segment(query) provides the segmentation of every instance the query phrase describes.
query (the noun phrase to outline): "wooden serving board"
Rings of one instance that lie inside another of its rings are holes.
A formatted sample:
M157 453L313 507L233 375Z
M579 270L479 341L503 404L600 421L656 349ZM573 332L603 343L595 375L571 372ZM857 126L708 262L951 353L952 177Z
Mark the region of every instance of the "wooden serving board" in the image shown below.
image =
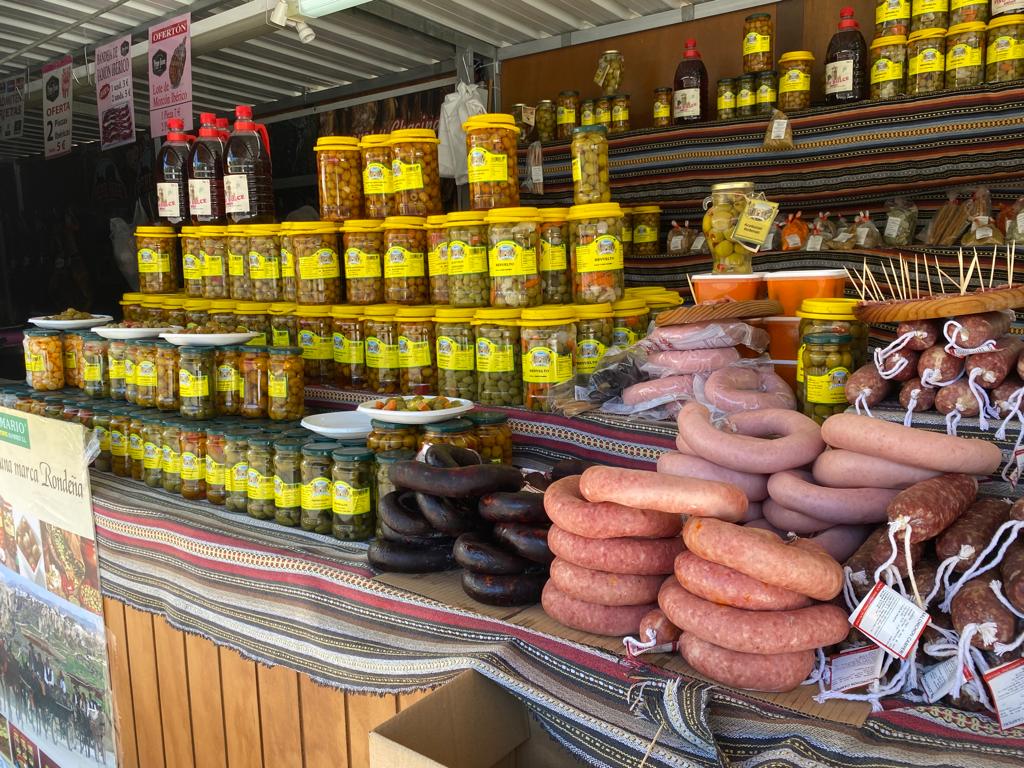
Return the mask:
M868 323L895 323L914 320L941 319L941 318L1024 307L1024 286L1009 288L1000 288L957 295L949 295L904 301L874 302L863 302L855 306L854 313L859 320Z
M743 300L699 305L688 307L681 307L663 312L656 318L656 326L677 325L708 321L776 316L782 314L782 306L777 300Z

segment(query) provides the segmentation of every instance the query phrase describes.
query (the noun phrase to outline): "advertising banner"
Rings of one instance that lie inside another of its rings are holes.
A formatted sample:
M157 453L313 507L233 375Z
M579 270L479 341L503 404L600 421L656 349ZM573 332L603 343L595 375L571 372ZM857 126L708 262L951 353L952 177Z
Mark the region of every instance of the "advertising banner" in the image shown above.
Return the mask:
M42 68L44 124L44 140L45 158L51 159L70 153L72 138L72 57L67 55L60 59L44 64Z
M193 128L192 107L191 33L190 14L185 14L149 28L148 72L150 99L150 130L153 137L165 136L167 132L167 120L175 117L183 119L185 131Z
M97 113L100 126L101 149L104 150L135 142L135 123L133 93L131 45L131 35L126 36L96 48L95 77L97 104Z
M7 139L21 138L23 133L25 80L24 76L17 76L0 81L0 140Z

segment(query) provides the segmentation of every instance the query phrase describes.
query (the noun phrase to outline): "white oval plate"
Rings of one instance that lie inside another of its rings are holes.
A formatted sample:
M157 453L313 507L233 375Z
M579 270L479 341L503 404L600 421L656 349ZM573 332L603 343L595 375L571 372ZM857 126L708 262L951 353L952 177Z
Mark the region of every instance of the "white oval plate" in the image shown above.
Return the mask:
M117 327L97 326L91 330L104 338L114 340L131 340L151 338L155 338L164 333L171 332L173 327L148 328L138 327Z
M254 332L209 334L190 334L165 332L160 334L160 338L178 346L217 346L238 345L245 344L260 334Z
M355 438L366 437L371 429L369 417L357 410L349 410L311 415L304 417L300 424L305 428L325 437L334 438Z
M48 319L44 316L29 318L28 322L40 328L55 330L74 330L90 328L110 322L114 319L109 315L94 315L88 319L72 320L52 320Z
M366 414L371 418L391 423L418 425L434 423L447 420L455 417L472 409L474 405L473 401L457 398L447 398L461 404L455 407L433 411L388 411L369 407L371 402L361 403L356 410ZM390 399L390 396L381 396L380 400ZM414 396L404 396L407 401Z

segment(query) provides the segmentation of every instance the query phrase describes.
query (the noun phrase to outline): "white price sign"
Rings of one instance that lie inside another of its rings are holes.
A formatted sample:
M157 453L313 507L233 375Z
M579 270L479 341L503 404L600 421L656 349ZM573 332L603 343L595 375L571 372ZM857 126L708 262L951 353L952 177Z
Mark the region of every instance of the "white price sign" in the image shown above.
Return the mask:
M930 620L929 614L883 583L878 582L849 617L850 623L883 649L902 659L907 659Z
M46 63L43 67L42 76L44 120L44 140L45 158L50 159L67 154L71 151L72 131L72 57L67 55L60 59Z
M1018 659L991 669L983 674L984 680L988 685L993 697L1001 728L1005 730L1024 723L1024 659Z

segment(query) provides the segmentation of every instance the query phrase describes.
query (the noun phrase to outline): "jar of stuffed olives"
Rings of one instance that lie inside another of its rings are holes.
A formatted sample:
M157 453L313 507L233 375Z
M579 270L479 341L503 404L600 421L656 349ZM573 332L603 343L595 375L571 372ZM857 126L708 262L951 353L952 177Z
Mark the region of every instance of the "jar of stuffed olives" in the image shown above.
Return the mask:
M360 448L339 448L331 452L331 534L339 540L367 540L375 534L375 515L377 495L375 491L375 468L374 455L371 451Z
M247 466L247 506L246 510L249 515L258 519L269 520L275 517L273 451L274 437L266 434L256 434L248 437Z
M195 226L183 226L179 233L181 253L183 282L186 295L193 298L201 298L203 294L203 284L202 277L203 273L200 240Z
M443 206L441 198L438 152L439 141L432 129L399 129L390 134L390 145L392 153L392 182L394 193L394 211L400 217L423 217L443 214Z
M107 349L107 373L109 381L109 397L113 400L126 400L126 358L127 342L120 340L110 340Z
M404 304L409 305L426 304L429 299L429 283L426 270L426 224L424 218L409 216L395 216L384 220L384 285L385 301L390 304Z
M206 299L229 298L229 280L227 246L227 228L222 226L198 226L196 230L199 242L199 260L202 276L201 284L202 288L202 297Z
M556 133L556 109L553 101L549 99L545 99L538 102L535 114L537 140L543 143L547 143L554 141Z
M488 249L487 227L483 213L471 212L450 213L447 217L447 255L449 302L454 307L471 307L486 306L489 300Z
M363 135L359 145L362 157L362 182L364 201L364 215L369 218L381 219L394 214L392 167L392 154L390 144L390 136L386 134Z
M93 430L99 443L99 451L93 465L98 471L111 472L111 449L109 428L111 415L108 409L95 409L93 417Z
M815 58L811 51L790 51L782 55L779 60L779 97L778 106L780 110L787 113L809 108L811 101L811 81L813 65Z
M109 432L111 451L111 468L114 475L120 477L131 477L131 458L129 454L130 426L131 408L123 407L111 409Z
M179 393L179 348L165 341L158 341L156 345L157 387L156 407L162 411L178 411L180 406Z
M512 464L512 432L509 423L509 417L501 412L489 410L475 410L468 413L463 417L474 425L478 443L477 449L483 463Z
M404 425L381 421L374 419L371 422L371 430L366 440L367 447L375 453L402 449L409 450L417 450L419 443L420 428L414 425Z
M110 386L108 362L108 348L110 342L94 333L83 334L83 348L82 385L84 393L94 398L105 398L110 396Z
M241 401L241 380L238 364L239 346L225 346L216 348L214 362L216 367L215 412L221 416L231 416L238 415Z
M185 328L193 328L207 323L209 319L209 312L211 301L202 299L192 299L186 301L184 306L186 317Z
M743 72L747 74L764 72L771 69L774 60L772 44L773 38L773 21L770 13L754 13L745 18L744 23L742 49L742 56Z
M987 82L1008 82L1024 78L1024 16L1018 13L993 19L988 25L988 43L986 59L986 74L985 78Z
M225 506L227 510L238 513L243 513L247 512L248 496L247 476L248 472L248 440L254 433L248 430L235 429L225 432L224 456L225 478Z
M398 346L398 364L400 371L400 393L412 395L436 394L437 386L437 371L434 358L435 338L433 318L435 309L431 306L398 307L395 317Z
M142 407L154 407L156 403L157 385L156 360L156 351L155 342L147 340L133 342L129 349L134 349L132 372L133 370L132 389L134 396L130 401Z
M250 301L254 299L251 279L249 275L249 238L246 225L234 224L226 227L226 250L228 261L228 281L229 295L231 299Z
M877 38L871 43L869 56L870 78L870 99L886 100L905 95L907 69L906 65L907 49L907 37L900 35L891 35Z
M168 419L161 422L161 461L162 487L167 492L181 494L181 450L180 443L181 429L180 422L176 419Z
M128 451L130 462L130 476L135 480L143 480L144 445L142 431L145 408L134 408L129 416Z
M293 347L274 347L269 349L268 368L268 417L273 420L296 420L302 418L304 411L304 364L302 356L303 349L294 345Z
M947 90L976 87L983 82L986 33L986 26L982 21L958 24L948 29L946 35L945 85Z
M981 23L988 22L989 16L990 4L984 0L951 0L950 9L949 28L965 23Z
M154 417L148 417L143 420L142 426L141 437L143 444L143 463L142 480L149 487L159 488L163 486L162 469L162 437L163 429L161 419Z
M206 434L204 430L187 422L182 422L179 441L181 457L181 485L180 492L183 498L190 500L200 500L206 498Z
M362 389L367 386L367 378L365 356L365 344L363 324L363 307L359 306L336 305L331 308L332 326L332 349L334 368L334 383L335 387Z
M568 255L569 241L568 208L545 208L541 210L539 267L542 287L542 304L567 304L572 302L572 287L571 270Z
M300 305L327 305L339 302L342 296L341 273L338 252L338 234L336 225L324 222L303 222L294 224L290 231L291 241L297 275L296 302Z
M271 345L276 347L293 346L297 345L297 320L295 314L297 304L282 302L270 303L267 313L269 322L269 330L270 334L269 341Z
M778 73L774 70L767 70L759 73L756 78L756 113L762 115L770 115L776 106L778 98Z
M363 205L362 174L362 162L360 152L360 143L357 138L345 136L321 136L314 147L317 163L320 219L328 221L342 221L361 216Z
M140 292L125 292L119 302L122 312L123 320L131 322L137 322L141 321L141 304L145 297L145 294Z
M907 76L907 94L913 96L939 92L944 89L945 47L945 30L941 28L925 28L913 32L908 39L907 52L908 65Z
M574 195L576 205L611 201L611 189L609 179L609 171L607 130L602 124L578 128L573 132L570 150Z
M631 209L632 219L632 254L640 256L649 256L660 253L659 240L661 208L655 204L645 206L636 206Z
M184 328L187 323L187 314L185 308L186 299L180 295L172 295L164 298L164 321L168 326L172 326Z
M138 226L135 231L140 291L145 294L174 292L176 288L178 272L178 239L174 228L169 226Z
M206 438L205 476L206 490L206 500L215 505L224 506L226 498L226 462L225 453L227 428L223 426L211 427L207 429Z
M519 132L512 115L502 114L478 114L470 117L462 126L466 136L469 198L471 209L484 211L502 207L517 207L520 203L516 147Z
M654 89L654 98L652 112L652 126L657 128L664 127L668 127L672 125L672 107L673 89L668 87L660 87Z
M624 287L624 266L621 243L623 219L621 207L616 203L597 204L573 206L570 210L568 217L573 233L571 260L573 275L573 295L577 304L609 303L622 298ZM634 226L634 242L636 237L636 230Z
M399 384L398 337L395 318L397 308L390 305L375 305L366 307L364 324L365 342L365 355L367 382L369 389L380 394L396 394L400 391Z
M302 518L302 496L303 484L300 466L302 459L303 441L296 439L279 439L273 443L274 455L274 518L277 523L287 526L297 526ZM312 526L306 530L313 530Z
M462 418L456 418L424 425L419 444L421 450L433 445L447 445L479 452L479 444L473 422Z
M476 311L472 308L458 308L438 307L434 317L436 336L436 353L438 382L437 393L447 397L455 397L473 400L476 396L475 355L475 346L473 330L471 323Z
M426 217L427 257L430 303L435 304L449 304L449 275L447 251L448 247L445 215Z
M848 334L821 333L804 335L801 361L803 365L804 379L801 392L804 414L821 424L831 415L845 411L848 406L845 393L845 384L853 368L853 357L850 345L853 338Z
M756 112L756 78L752 75L742 75L736 79L736 115L740 117L747 117L754 116Z
M299 306L296 311L298 334L298 345L302 350L306 385L317 385L332 384L334 377L333 348L331 325L330 306Z
M242 346L237 348L237 361L239 376L239 391L240 397L239 414L246 418L266 418L268 402L268 353L265 347Z
M640 298L631 298L627 297L612 304L613 322L613 342L615 346L624 349L634 344L646 336L650 321L650 314L645 300Z
M332 462L331 453L340 447L339 442L306 442L300 446L300 457L296 460L298 472L298 509L293 521L284 523L291 525L300 525L304 530L327 534L331 532L331 468Z
M542 300L537 254L539 242L540 212L535 208L492 209L487 215L489 247L488 265L490 277L490 305L497 307L525 307L539 305Z
M523 400L523 379L521 369L520 333L519 324L520 310L511 309L485 308L477 310L472 322L474 329L476 352L477 401L483 405L510 406L522 405Z
M382 221L373 219L349 219L343 227L344 267L347 302L354 305L366 305L384 302L384 290L382 260L384 249L384 237Z
M205 347L186 346L180 348L178 378L180 405L179 413L183 418L191 420L204 420L213 418L216 414L215 399L214 395L216 383L217 370L215 365L216 355L213 348Z
M397 489L389 478L389 470L392 464L399 461L410 461L414 459L416 454L415 450L396 449L387 451L375 452L375 477L377 502L389 493ZM378 514L377 535L380 535L379 525L380 519Z
M579 92L574 90L566 90L559 93L557 100L556 119L556 139L567 139L571 137L574 129L578 125L579 103Z
M908 35L911 21L911 0L875 0L876 7L875 12L875 39L886 36L903 35Z
M548 412L552 411L551 394L554 387L572 379L576 342L575 314L571 306L551 306L523 310L520 322L520 344L525 406L530 410Z
M280 226L276 224L255 224L245 226L248 236L248 269L252 287L253 299L262 302L281 301L280 236Z

